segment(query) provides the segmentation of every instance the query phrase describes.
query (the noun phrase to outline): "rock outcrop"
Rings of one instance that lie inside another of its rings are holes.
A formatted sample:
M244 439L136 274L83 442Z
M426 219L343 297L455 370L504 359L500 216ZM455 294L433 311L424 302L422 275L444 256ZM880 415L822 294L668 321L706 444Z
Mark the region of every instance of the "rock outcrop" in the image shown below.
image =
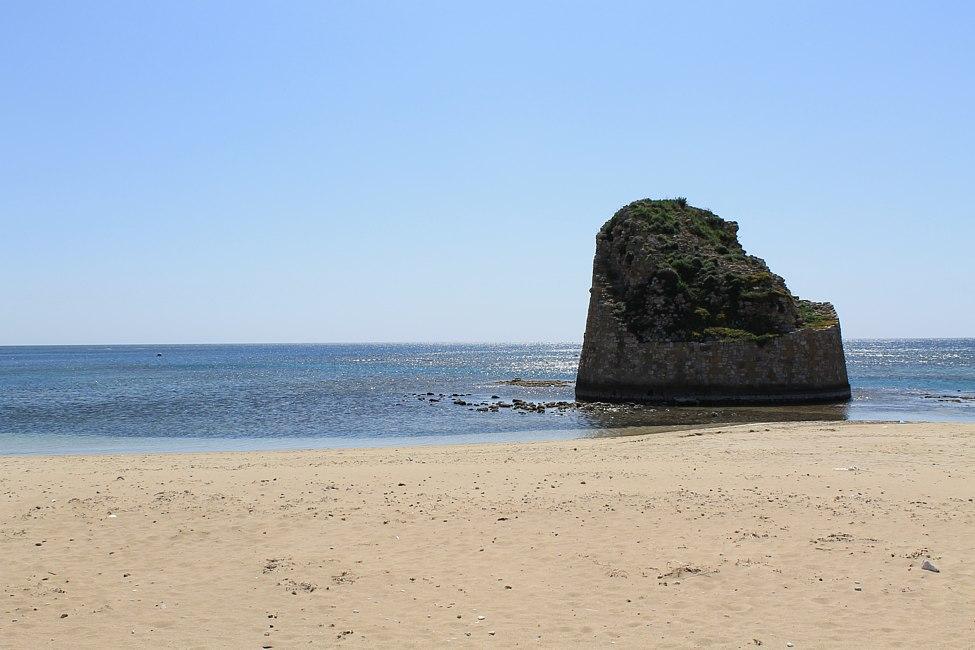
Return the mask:
M662 403L787 403L849 400L850 394L838 318L831 304L801 300L791 294L782 278L772 273L763 260L747 254L737 240L737 223L724 221L709 211L689 206L685 200L643 200L620 209L597 234L590 304L576 387L576 399Z

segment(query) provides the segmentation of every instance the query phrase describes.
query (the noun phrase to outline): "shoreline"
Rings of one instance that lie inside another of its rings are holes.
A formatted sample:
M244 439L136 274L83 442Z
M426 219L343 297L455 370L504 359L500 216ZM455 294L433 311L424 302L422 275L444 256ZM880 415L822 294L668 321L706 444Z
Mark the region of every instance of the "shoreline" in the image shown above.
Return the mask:
M0 614L6 645L290 647L299 644L504 646L648 645L741 647L763 645L909 647L924 646L964 647L975 631L975 494L975 424L825 422L716 425L649 434L534 442L319 450L0 457L0 551L5 556ZM940 568L940 574L919 569L926 557Z
M540 429L467 434L363 438L344 437L254 438L133 437L129 438L105 437L106 444L134 441L142 442L162 440L168 442L177 441L190 446L199 445L199 449L149 449L148 445L131 449L119 449L54 452L46 450L42 451L0 452L0 458L59 458L116 456L120 457L207 454L230 454L323 452L340 450L351 451L377 449L404 449L438 447L545 443L653 435L698 429L727 428L745 426L775 426L789 424L974 424L965 421L943 420L904 420L882 419L860 420L812 420L736 421L709 423L642 425L596 428ZM211 443L229 441L245 443L245 448L208 448ZM270 441L286 443L293 440L309 441L307 446L272 445L262 446ZM314 444L330 441L339 441L334 444ZM8 434L11 439L17 439L17 434ZM372 440L375 444L357 444Z
M338 451L396 450L464 447L478 447L484 445L523 445L643 436L697 429L710 429L718 427L740 426L741 423L721 423L710 425L660 425L613 427L602 429L567 429L533 430L452 436L416 436L397 438L381 438L373 445L355 445L364 439L349 438L349 447L340 443L334 446L266 447L247 449L205 449L133 451L102 451L51 453L40 452L0 453L0 458L25 458L48 459L98 457L116 457L120 458L144 456L162 457L169 456L241 454L297 454ZM488 436L513 437L518 439L449 441L453 438L483 438ZM259 444L268 440L259 438L242 439ZM171 438L171 440L208 441L210 439ZM895 423L879 420L866 422L870 424ZM765 426L765 422L755 422L753 426ZM533 437L553 433L553 437ZM215 440L238 440L225 437ZM306 438L317 440L330 440L327 438ZM830 421L807 421L817 423L824 423Z

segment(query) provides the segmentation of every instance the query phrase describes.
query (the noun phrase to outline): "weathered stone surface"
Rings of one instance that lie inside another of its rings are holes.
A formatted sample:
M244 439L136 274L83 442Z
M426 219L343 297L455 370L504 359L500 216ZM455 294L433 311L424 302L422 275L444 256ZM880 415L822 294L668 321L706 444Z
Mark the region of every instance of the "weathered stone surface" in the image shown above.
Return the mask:
M788 290L783 279L771 272L763 260L746 254L737 240L737 225L679 200L653 201L648 199L625 206L598 233L587 325L575 391L579 400L633 401L663 403L774 403L846 400L850 395L838 319L831 304L799 300Z

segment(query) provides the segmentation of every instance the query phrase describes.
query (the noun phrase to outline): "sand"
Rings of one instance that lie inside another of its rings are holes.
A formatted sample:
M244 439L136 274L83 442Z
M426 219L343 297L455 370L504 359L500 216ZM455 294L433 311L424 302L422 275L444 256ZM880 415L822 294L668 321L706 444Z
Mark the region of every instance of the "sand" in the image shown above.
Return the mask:
M0 647L160 647L431 646L744 647L972 647L975 630L975 425L923 424L790 423L725 427L640 436L558 442L328 451L62 457L0 457ZM941 573L920 569L928 557Z

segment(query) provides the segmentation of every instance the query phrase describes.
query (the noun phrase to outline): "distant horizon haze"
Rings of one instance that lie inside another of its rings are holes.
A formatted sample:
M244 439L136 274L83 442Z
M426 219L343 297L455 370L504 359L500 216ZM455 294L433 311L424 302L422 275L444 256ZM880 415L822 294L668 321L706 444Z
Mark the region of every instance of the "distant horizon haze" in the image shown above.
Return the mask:
M975 149L974 4L703 2L515 3L253 3L67 3L6 2L0 13L0 110L0 345L147 345L211 343L581 341L585 326L596 232L617 209L637 199L682 197L740 225L739 240L802 298L833 302L846 339L975 337L972 243L975 239Z
M576 341L565 340L545 341L503 341L477 340L467 341L462 340L442 341L270 341L172 342L132 342L120 343L94 342L88 343L0 344L0 348L47 347L144 347L148 348L160 347L225 346L231 347L266 346L431 346L442 345L447 346L506 345L526 346L537 345L563 345L582 346L582 338ZM874 341L962 341L975 340L975 337L844 337L843 342Z

